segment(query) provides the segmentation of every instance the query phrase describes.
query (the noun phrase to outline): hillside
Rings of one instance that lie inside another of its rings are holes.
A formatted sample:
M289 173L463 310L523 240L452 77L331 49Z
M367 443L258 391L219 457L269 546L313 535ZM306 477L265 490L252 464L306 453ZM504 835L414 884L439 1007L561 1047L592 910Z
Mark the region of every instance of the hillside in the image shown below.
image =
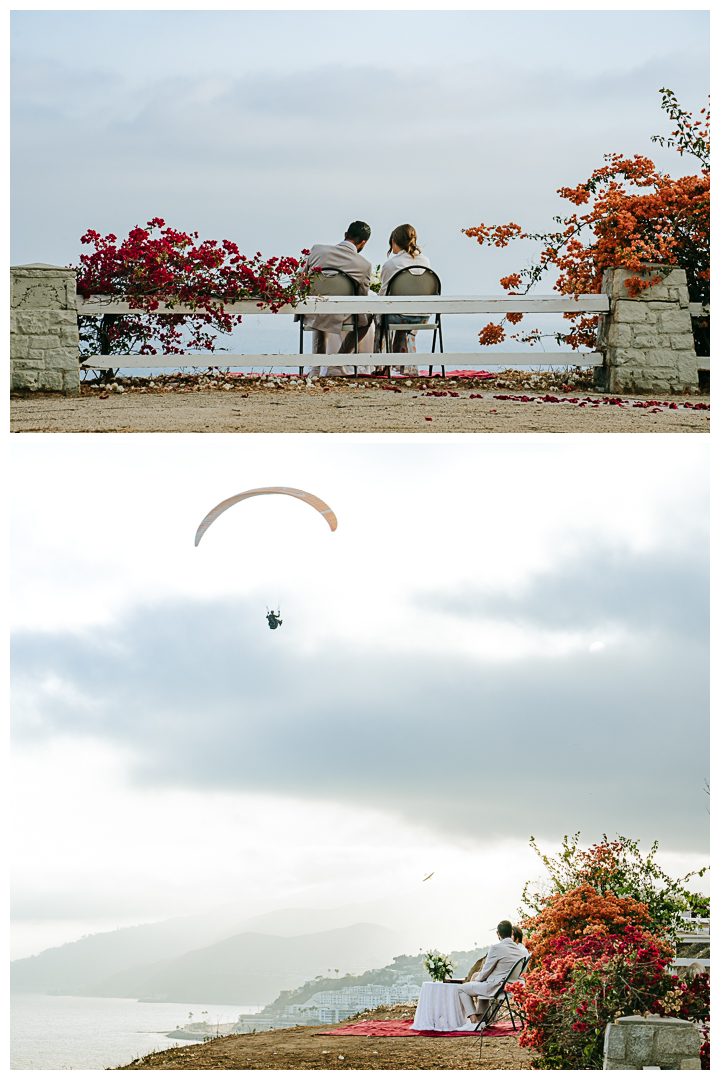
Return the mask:
M359 972L372 967L381 967L392 959L397 938L394 932L374 924L357 924L351 927L292 937L281 937L249 932L239 934L207 947L191 951L172 959L134 966L83 987L82 993L89 996L128 997L146 1000L188 1002L201 1001L241 1005L267 1002L284 990L296 987L320 974L331 972Z
M208 944L214 938L206 923L197 927L192 919L174 919L157 923L135 926L87 936L79 940L46 950L35 956L16 960L11 963L11 984L13 992L33 992L59 994L79 994L88 982L109 976L131 965L146 961L155 961L171 957L181 951Z
M11 983L14 992L34 992L58 994L80 994L88 984L97 983L131 967L173 958L245 932L253 932L280 937L289 937L343 928L360 922L385 923L381 913L369 905L351 905L330 909L289 908L243 917L242 902L237 902L197 915L181 917L90 935L79 940L44 950L37 955L13 961L11 965ZM406 935L398 931L393 952L407 947Z
M424 954L420 953L416 955L398 955L393 958L393 962L380 969L369 970L358 976L347 975L338 977L316 977L295 989L282 992L257 1015L269 1018L280 1016L288 1006L303 1004L315 994L322 991L336 991L345 987L366 985L391 986L403 977L410 977L417 985L428 980L429 976L424 964ZM479 957L485 956L490 946L485 946L466 951L457 950L447 954L454 965L454 974L459 977L464 977Z

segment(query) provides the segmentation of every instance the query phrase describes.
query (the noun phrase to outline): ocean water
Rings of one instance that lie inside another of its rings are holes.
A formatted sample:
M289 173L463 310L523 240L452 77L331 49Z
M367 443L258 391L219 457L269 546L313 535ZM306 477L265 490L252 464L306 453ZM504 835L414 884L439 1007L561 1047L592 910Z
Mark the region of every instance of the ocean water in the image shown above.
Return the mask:
M176 1042L164 1034L188 1022L188 1013L193 1012L193 1022L205 1020L212 1024L234 1022L239 1014L259 1011L260 1005L234 1005L140 1002L134 999L12 994L11 999L11 1070L106 1069L121 1065L156 1050L171 1048ZM181 1040L187 1046L189 1040Z
M223 367L222 350L232 353L297 353L299 346L299 330L291 315L244 315L242 324L229 335L217 334L215 354L202 353L196 361L203 367L209 365ZM443 315L443 335L445 352L478 352L478 331L492 318L482 315ZM507 340L500 345L487 349L487 370L494 371L503 368L502 353L526 351L542 363L542 348L533 349L510 339L510 334L516 330L510 325ZM527 315L528 323L544 332L569 329L560 315ZM431 332L417 334L418 354L430 354L433 336ZM133 368L124 370L124 375L147 376L159 369L151 366L146 369ZM558 345L549 338L544 347L549 351L557 351ZM311 352L312 340L310 335L305 335L305 350ZM252 371L236 363L230 369L234 371ZM568 364L573 364L573 353L568 349ZM284 370L280 363L275 370Z

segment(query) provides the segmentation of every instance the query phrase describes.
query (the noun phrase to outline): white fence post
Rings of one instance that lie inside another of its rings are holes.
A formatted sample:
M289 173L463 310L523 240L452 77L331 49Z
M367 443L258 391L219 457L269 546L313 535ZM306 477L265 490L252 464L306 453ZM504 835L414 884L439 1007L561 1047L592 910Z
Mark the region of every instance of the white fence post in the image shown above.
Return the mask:
M604 366L596 369L596 379L601 388L610 392L681 392L698 389L698 361L695 353L685 269L650 264L647 269L637 273L619 268L605 270L601 290L610 297L610 313L600 317L597 342L605 357ZM627 279L635 276L647 280L654 276L661 276L660 283L643 290L636 297L631 297L626 286Z
M11 267L11 307L10 378L12 390L58 391L71 396L80 395L78 356L78 317L76 301L75 270L40 263Z

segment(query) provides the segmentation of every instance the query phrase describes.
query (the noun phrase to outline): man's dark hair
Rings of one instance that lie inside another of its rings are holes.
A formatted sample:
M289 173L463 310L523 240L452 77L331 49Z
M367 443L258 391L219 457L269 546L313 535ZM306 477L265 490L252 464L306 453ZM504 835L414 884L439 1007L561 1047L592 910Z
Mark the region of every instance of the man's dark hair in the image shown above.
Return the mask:
M523 938L523 932L518 926L512 925L512 937L518 944L522 944Z
M354 221L349 225L344 238L351 240L366 241L371 237L371 229L369 225L362 221Z
M501 920L497 926L497 931L501 938L506 938L511 936L513 927L509 920Z

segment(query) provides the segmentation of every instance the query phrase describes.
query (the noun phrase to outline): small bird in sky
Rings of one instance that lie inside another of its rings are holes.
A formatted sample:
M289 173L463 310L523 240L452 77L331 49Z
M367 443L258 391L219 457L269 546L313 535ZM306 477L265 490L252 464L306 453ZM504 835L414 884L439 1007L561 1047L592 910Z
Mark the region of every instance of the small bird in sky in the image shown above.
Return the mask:
M434 872L431 872L427 877L423 878L423 881L426 881L430 879L434 874Z

